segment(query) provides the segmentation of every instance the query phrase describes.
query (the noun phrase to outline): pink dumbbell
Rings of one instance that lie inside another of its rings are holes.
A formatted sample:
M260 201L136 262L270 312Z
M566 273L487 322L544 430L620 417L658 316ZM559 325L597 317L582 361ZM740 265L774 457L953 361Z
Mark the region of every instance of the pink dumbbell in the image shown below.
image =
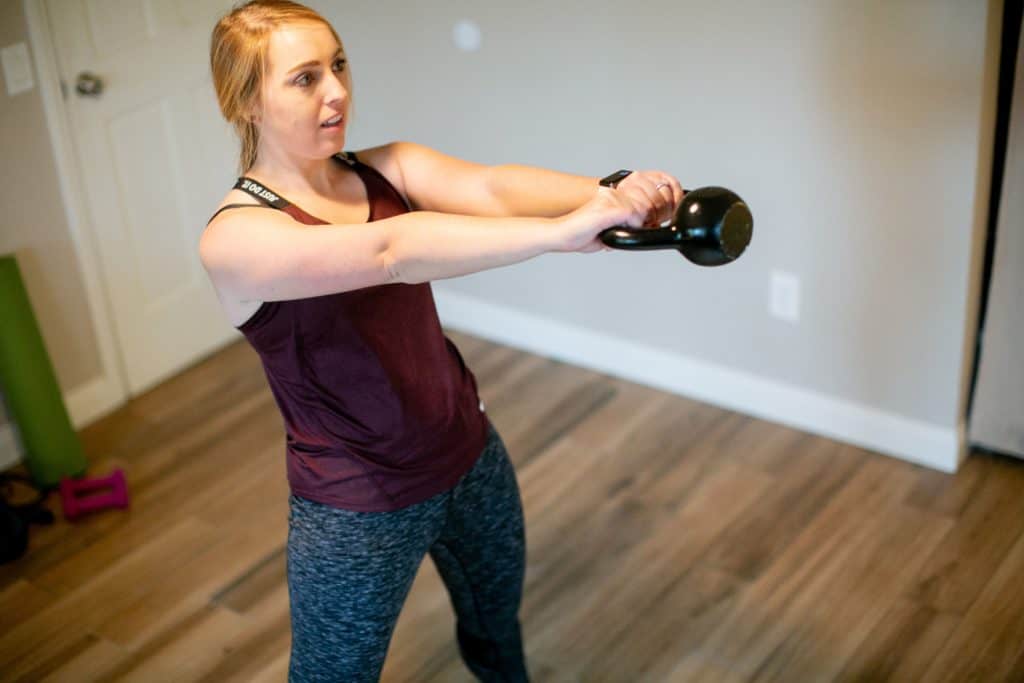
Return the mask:
M106 477L72 479L64 476L60 482L60 491L65 518L71 520L93 511L115 507L127 508L129 504L128 491L123 471L119 468ZM93 492L100 489L108 489L108 493L98 494Z

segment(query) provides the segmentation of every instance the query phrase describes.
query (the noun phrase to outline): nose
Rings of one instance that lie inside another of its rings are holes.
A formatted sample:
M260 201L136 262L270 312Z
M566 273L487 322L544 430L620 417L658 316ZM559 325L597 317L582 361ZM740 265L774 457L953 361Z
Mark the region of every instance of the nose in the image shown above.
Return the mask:
M344 82L344 74L337 74L335 77L326 79L325 102L329 105L340 106L345 104L349 95L349 91Z

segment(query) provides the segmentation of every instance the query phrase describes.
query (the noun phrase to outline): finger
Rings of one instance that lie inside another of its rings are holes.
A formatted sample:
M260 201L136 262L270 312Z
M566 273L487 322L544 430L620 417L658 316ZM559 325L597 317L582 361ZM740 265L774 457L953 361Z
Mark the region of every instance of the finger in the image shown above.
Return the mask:
M645 213L643 227L657 227L666 221L673 218L677 204L675 192L672 187L673 178L666 174L655 171L639 171L626 178L618 188L644 206Z
M657 226L661 221L660 217L663 212L663 208L666 202L664 194L656 188L656 183L648 177L641 177L635 185L634 190L637 194L638 199L641 204L644 211L644 227L651 227Z
M669 176L670 186L672 190L673 200L673 212L678 209L678 207L681 203L685 195L685 193L679 180L675 177Z
M635 186L625 189L617 188L615 197L623 208L629 211L629 217L623 222L629 227L635 228L644 226L650 211L650 198L643 190L639 189Z
M651 184L656 215L655 221L659 225L673 218L677 206L676 195L673 183L674 179L668 174L653 171L646 174L646 178Z
M656 188L659 193L659 198L662 200L659 207L659 224L672 219L674 215L677 204L675 197L675 193L671 183L671 177L656 183Z

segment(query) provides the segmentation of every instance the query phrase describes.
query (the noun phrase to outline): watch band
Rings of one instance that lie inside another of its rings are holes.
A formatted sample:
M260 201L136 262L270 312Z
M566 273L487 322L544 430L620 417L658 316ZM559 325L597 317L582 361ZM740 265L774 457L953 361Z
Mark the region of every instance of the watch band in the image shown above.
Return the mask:
M633 172L631 170L621 169L603 178L599 181L599 185L604 187L615 188L623 180Z

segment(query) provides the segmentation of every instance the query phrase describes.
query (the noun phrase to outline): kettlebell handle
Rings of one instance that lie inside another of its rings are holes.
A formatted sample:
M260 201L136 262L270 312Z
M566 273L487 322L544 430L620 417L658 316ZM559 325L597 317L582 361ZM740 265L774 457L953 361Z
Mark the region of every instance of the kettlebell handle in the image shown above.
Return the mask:
M735 193L723 187L708 186L687 191L676 212L672 225L662 228L633 228L626 226L616 226L603 231L598 235L602 242L612 248L627 250L650 250L676 248L686 258L697 265L706 266L724 265L738 258L748 246L752 236L753 219L747 204Z

